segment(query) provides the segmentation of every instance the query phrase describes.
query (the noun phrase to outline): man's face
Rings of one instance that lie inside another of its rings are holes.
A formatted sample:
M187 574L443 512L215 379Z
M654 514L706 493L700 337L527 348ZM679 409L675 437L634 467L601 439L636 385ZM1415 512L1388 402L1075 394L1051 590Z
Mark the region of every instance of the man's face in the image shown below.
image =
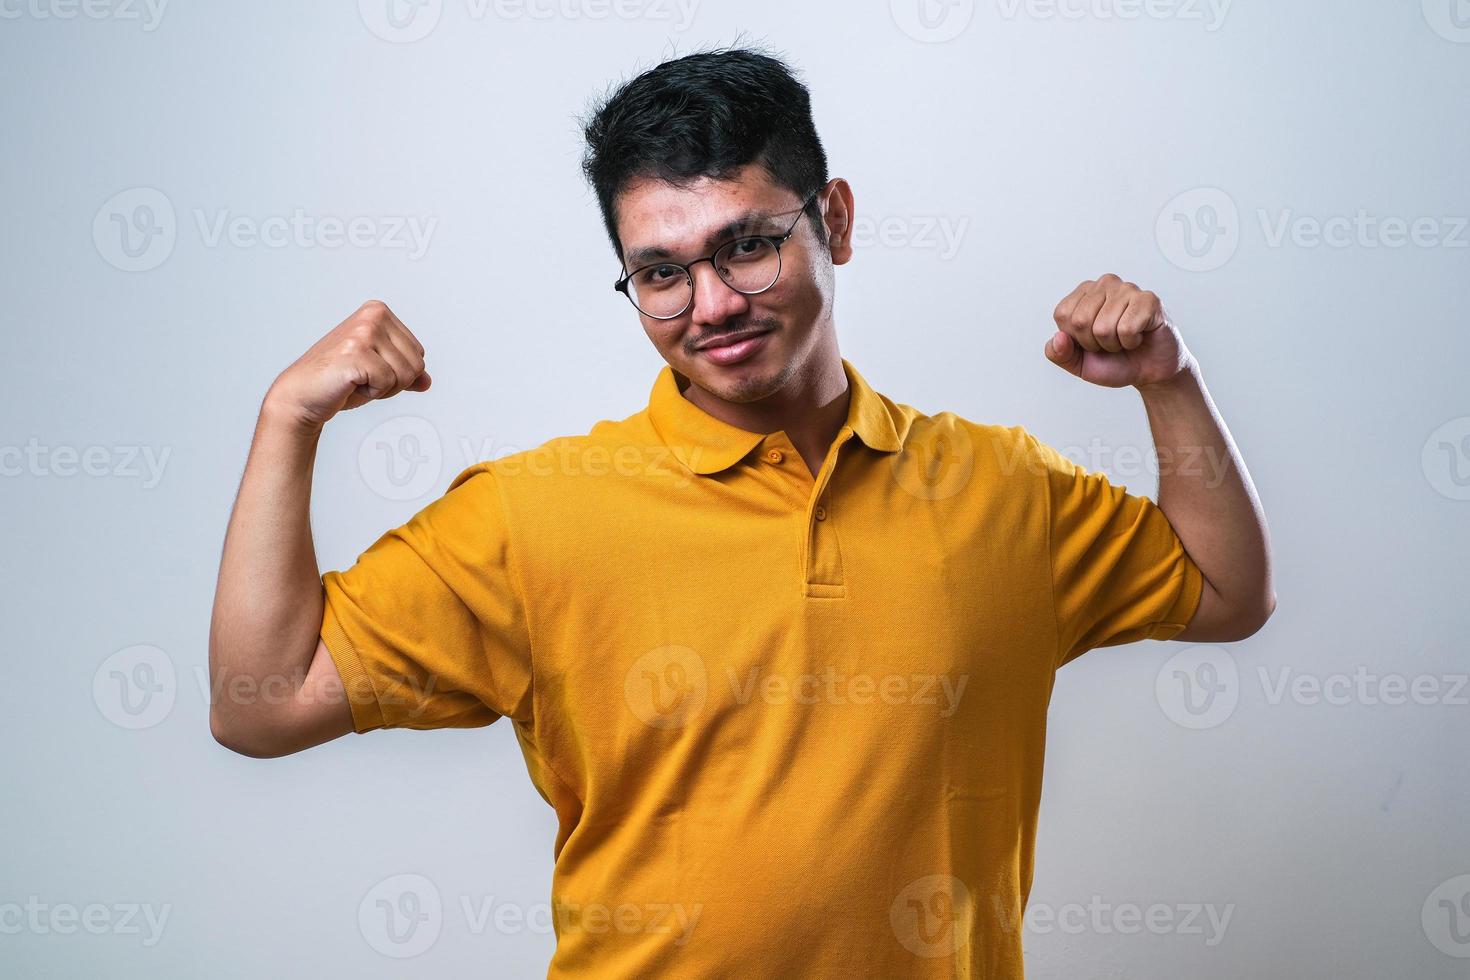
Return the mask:
M738 293L720 277L710 262L700 262L690 270L694 281L693 304L677 318L662 320L639 315L645 331L666 362L701 388L722 400L744 403L762 399L782 389L832 334L833 265L847 261L851 251L838 235L831 246L821 244L809 217L798 213L803 200L773 182L762 166L751 164L726 181L701 178L681 188L653 179L634 180L617 198L618 231L628 272L665 261L687 265L732 239L752 235L780 236L795 222L794 234L780 247L780 275L772 288L754 295ZM818 208L835 194L830 186L817 195Z

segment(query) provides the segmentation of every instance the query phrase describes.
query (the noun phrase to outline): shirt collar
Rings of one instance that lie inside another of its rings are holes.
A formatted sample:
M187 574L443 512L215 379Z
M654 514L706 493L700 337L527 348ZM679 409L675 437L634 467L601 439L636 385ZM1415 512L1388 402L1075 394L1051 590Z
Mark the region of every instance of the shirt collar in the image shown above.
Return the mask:
M767 434L745 430L713 417L684 397L678 385L678 376L667 363L660 371L653 385L647 410L654 429L680 462L697 474L712 474L732 466L757 446ZM873 390L848 360L843 358L841 362L848 381L851 394L845 428L850 428L868 447L885 452L896 452L902 448L902 441L892 413L882 396Z

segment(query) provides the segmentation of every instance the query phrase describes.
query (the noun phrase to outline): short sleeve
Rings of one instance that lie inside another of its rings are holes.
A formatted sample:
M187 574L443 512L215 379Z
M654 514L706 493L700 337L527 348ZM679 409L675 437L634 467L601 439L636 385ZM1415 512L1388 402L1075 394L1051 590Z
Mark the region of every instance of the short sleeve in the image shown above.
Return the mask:
M503 716L529 718L532 670L529 631L510 546L510 535L496 479L488 464L480 463L458 474L446 492L399 527L386 532L346 571L330 571L321 576L325 594L321 635L347 690L357 733L382 728L484 727Z
M1183 631L1193 616L1202 591L1203 577L1161 509L1149 497L1127 493L1126 487L1113 485L1104 474L1088 471L1027 433L1040 461L1047 487L1051 570L1058 635L1057 667L1092 649L1148 639L1168 639Z

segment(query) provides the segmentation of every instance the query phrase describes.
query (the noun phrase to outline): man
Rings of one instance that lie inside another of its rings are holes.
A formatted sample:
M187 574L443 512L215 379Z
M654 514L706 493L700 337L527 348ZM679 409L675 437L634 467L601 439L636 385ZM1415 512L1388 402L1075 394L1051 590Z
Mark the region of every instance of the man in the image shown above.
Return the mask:
M853 189L829 175L805 89L779 60L743 49L670 60L620 87L588 120L586 168L622 269L617 282L664 361L644 411L460 473L443 496L376 542L349 570L318 575L307 516L313 454L323 425L339 411L431 385L422 344L383 303L366 303L279 376L266 396L224 548L209 654L215 683L290 677L290 698L215 698L210 722L219 742L248 756L282 756L356 730L482 726L509 717L536 787L556 812L553 977L1021 977L1020 922L1031 883L1048 702L1057 668L1089 649L1147 638L1226 642L1253 635L1274 611L1265 522L1246 470L1179 334L1154 295L1112 275L1080 284L1057 305L1046 357L1089 383L1140 391L1162 460L1159 505L1083 470L1020 429L922 413L875 392L839 353L833 313L834 268L852 258ZM1187 465L1202 455L1228 468Z

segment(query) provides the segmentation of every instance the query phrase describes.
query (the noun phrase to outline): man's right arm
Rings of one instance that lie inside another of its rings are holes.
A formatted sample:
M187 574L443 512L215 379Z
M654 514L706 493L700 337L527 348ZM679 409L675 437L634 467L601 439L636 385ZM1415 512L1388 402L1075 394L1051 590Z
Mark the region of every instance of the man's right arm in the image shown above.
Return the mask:
M320 636L323 613L323 591L309 523L312 470L322 427L339 412L407 390L422 391L430 386L421 344L385 305L372 300L336 327L278 377L263 400L246 466L226 533L210 629L211 733L222 745L247 756L266 758L294 753L354 731L352 714L338 671Z

